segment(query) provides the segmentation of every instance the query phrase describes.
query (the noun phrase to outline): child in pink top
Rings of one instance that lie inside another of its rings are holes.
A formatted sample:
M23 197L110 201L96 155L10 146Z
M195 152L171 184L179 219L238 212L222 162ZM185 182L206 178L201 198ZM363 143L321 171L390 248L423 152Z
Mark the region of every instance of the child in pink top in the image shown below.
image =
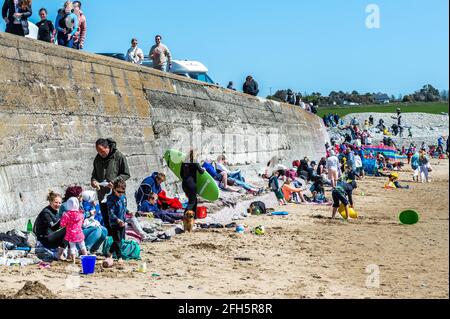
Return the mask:
M84 215L79 206L79 202L76 197L70 197L66 204L68 211L65 212L61 219L60 225L63 227L66 227L66 231L65 240L69 242L70 248L70 256L75 264L75 260L77 251L77 243L79 246L81 255L87 255L87 250L84 241L85 238L82 229L84 219Z

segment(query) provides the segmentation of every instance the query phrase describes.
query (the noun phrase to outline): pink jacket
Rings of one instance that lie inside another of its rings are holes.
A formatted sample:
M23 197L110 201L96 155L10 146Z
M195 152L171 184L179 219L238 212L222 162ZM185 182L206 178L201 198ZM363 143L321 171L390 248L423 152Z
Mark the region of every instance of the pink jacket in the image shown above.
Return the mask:
M68 242L77 243L84 241L85 237L82 230L82 227L84 219L84 215L81 210L77 211L73 210L65 212L61 219L60 225L63 227L66 227L66 234L64 239Z
M80 16L78 16L78 20L79 24L78 25L78 29L74 36L74 41L75 43L79 42L80 44L84 46L85 38L86 38L87 28L86 18L82 11L81 13L80 11Z

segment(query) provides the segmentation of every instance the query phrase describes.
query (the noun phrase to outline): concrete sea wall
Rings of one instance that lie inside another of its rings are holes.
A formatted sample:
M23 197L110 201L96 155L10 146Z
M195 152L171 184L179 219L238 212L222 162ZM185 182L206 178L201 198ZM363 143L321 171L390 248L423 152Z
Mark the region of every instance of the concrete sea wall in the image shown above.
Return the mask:
M75 183L88 187L95 153L94 143L100 137L110 137L116 139L119 149L127 156L132 177L127 190L131 210L135 207L132 196L139 182L153 170L163 170L169 173L162 160L163 153L168 147L185 150L192 146L200 152L200 158L215 158L220 154L225 154L231 163L240 166L249 177L255 176L274 155L286 163L304 156L316 159L322 156L328 135L321 119L294 106L268 101L210 85L116 60L0 33L0 231L18 225L23 229L27 219L35 217L46 204L45 198L49 189L63 191L67 186ZM181 191L172 174L167 174L170 178L167 186L172 192Z

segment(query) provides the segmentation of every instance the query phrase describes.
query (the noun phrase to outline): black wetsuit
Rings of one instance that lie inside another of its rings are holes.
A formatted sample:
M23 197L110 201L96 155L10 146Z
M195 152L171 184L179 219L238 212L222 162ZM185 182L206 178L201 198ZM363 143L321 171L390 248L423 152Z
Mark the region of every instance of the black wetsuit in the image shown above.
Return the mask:
M182 179L182 188L188 198L188 204L184 212L191 210L196 214L197 208L197 195L196 176L198 171L201 175L206 171L197 163L183 163L181 167L180 175Z

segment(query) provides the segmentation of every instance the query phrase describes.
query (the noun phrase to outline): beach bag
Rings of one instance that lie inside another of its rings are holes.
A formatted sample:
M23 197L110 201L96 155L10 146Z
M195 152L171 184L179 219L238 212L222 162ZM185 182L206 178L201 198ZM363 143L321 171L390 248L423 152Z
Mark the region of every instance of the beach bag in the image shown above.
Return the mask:
M252 214L257 215L265 214L267 213L265 204L264 203L260 201L257 201L250 204L250 208L249 209Z
M124 240L123 239L121 248L122 254L122 258L125 260L140 260L140 253L141 249L139 245L136 241L130 240ZM113 238L110 236L108 236L105 241L103 245L103 249L102 251L104 255L108 255L113 242ZM117 257L114 252L113 257L113 258L117 258Z

